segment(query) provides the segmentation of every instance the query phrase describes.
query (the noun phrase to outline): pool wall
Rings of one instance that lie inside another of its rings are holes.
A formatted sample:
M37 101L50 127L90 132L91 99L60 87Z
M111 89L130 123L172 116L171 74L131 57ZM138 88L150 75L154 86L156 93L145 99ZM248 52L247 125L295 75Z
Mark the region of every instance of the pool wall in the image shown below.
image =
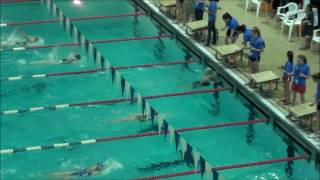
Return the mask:
M291 137L306 150L310 153L312 157L315 161L316 165L319 165L320 157L320 150L319 143L312 139L308 137L306 133L301 130L280 111L272 104L266 99L253 90L246 86L246 82L238 77L231 69L225 67L221 62L214 58L211 52L210 52L200 44L191 38L181 29L177 25L173 25L169 19L149 0L132 0L148 13L148 15L159 23L163 25L173 36L192 51L196 55L202 60L209 66L213 68L226 80L232 85L234 89L252 103L259 109L268 117L274 121L275 128L279 128L286 134Z

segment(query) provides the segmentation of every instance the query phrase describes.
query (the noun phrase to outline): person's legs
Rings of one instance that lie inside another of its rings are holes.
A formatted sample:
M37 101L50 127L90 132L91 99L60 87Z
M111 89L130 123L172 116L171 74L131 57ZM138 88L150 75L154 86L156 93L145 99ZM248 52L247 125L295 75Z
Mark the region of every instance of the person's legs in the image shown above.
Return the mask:
M292 104L294 107L296 100L296 96L297 92L295 91L293 91L292 94Z
M211 45L210 44L211 39L211 35L213 31L214 27L214 21L208 21L208 35L206 45L207 46Z
M215 20L214 22L213 20L212 25L213 23L212 28L213 35L212 44L215 45L216 44L217 36L216 28L215 24Z
M285 88L285 99L286 103L290 103L291 97L290 82L291 81L287 81L283 82L286 84L284 84Z
M305 103L305 98L304 93L300 93L300 97L301 103Z
M181 19L182 11L182 5L180 1L181 0L176 0L176 22L179 23Z
M260 70L259 66L260 64L260 58L256 60L255 65L256 72L257 74Z

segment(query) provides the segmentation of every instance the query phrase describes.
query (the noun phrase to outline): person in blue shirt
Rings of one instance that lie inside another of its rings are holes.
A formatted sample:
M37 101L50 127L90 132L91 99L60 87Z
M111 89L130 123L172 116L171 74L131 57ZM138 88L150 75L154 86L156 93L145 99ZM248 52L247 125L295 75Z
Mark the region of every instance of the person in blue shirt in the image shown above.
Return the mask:
M307 65L307 60L305 56L303 55L299 55L297 60L297 64L294 66L293 73L290 75L293 75L293 80L291 88L292 92L292 105L295 105L296 97L297 93L301 94L300 95L301 104L305 102L305 98L304 95L306 91L306 80L309 78L310 74L310 68L308 64Z
M194 4L195 15L195 19L196 21L204 19L203 18L203 16L205 4L205 0L196 0Z
M265 45L263 38L262 39L260 31L258 27L253 27L252 30L252 36L250 41L250 45L249 50L250 48L249 61L249 65L251 68L251 72L254 73L258 73L259 71L259 65L261 57L261 53L264 51Z
M311 131L312 131L316 130L320 128L319 124L320 118L320 72L312 74L312 76L311 76L313 80L316 84L315 101L310 105L312 106L316 105L317 109L317 111L315 115L315 119L311 123L311 129L310 127ZM313 124L317 125L314 128Z
M210 44L211 39L211 35L213 32L212 43L212 44L216 44L217 34L215 24L216 21L216 17L218 5L219 0L209 0L208 11L208 35L207 39L206 46L209 46Z
M235 43L236 39L238 38L238 34L236 30L237 26L238 26L238 22L236 18L231 16L228 12L224 13L222 17L225 23L225 27L221 30L224 31L227 27L228 29L226 34L225 43L226 44L231 44Z
M239 25L236 29L236 30L238 34L243 33L243 41L242 43L244 46L245 49L247 47L249 42L250 42L252 35L252 31L251 29L246 27L246 25L242 24L243 25Z
M283 105L287 105L290 104L291 100L291 93L290 89L291 81L291 75L293 71L293 63L294 53L292 51L288 51L287 54L287 60L285 64L280 67L282 69L283 73L283 77L282 77L284 89L284 99L281 101L285 104Z

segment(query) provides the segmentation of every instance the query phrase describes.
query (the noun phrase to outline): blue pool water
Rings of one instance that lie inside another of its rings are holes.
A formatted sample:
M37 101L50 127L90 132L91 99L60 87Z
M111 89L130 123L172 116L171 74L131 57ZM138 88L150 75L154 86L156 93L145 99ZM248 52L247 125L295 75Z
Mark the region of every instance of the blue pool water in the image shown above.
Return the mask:
M162 135L106 142L40 151L11 154L1 154L1 179L54 179L67 178L62 174L90 167L99 162L104 164L105 169L100 173L86 178L99 179L127 179L193 170L193 166L180 160L180 155L175 150L175 145ZM148 121L130 121L125 118L140 114L136 104L125 103L75 107L56 110L48 110L10 115L1 115L1 149L16 148L77 141L82 140L147 132L158 130ZM287 157L287 147L294 147L296 156L304 154L304 150L291 139L285 135L278 133L273 122L186 132L181 134L193 148L200 152L207 161L214 166L220 166ZM17 81L1 81L1 111L13 109L26 109L34 107L109 99L122 98L121 89L113 84L110 72L102 73L98 73L53 77L41 79L28 79ZM243 121L267 117L241 95L228 91L222 91L215 94L202 94L154 99L148 101L154 109L164 115L169 124L175 128L184 128L230 122ZM100 64L94 64L92 58L86 56L80 47L59 47L57 48L1 52L1 78L20 75L29 75L43 73L77 71L99 68ZM123 77L140 93L144 96L187 91L193 90L191 84L203 77L205 66L198 63L191 63L187 68L182 65L163 66L120 70ZM188 49L172 38L157 39L100 44L94 45L113 66L123 66L178 61L183 61ZM148 16L139 16L74 22L74 24L85 37L92 40L155 36L164 29ZM314 180L320 177L314 161L300 160L290 165L283 163L223 171L219 174L226 179L307 179ZM56 4L67 17L96 16L129 13L135 13L134 3L128 0L96 0L84 1L80 6L76 6L69 1L55 0ZM54 17L46 9L44 4L35 3L1 4L1 21L9 22L50 19ZM31 35L41 36L43 45L77 42L65 32L58 22L49 24L27 25L19 28ZM82 55L81 61L70 64L37 63L51 59L60 59L69 55L72 50ZM1 40L11 36L17 27L1 27ZM171 179L201 179L200 175L189 175ZM197 90L213 88L209 86ZM221 79L227 88L228 83ZM196 56L192 55L193 59L197 60Z

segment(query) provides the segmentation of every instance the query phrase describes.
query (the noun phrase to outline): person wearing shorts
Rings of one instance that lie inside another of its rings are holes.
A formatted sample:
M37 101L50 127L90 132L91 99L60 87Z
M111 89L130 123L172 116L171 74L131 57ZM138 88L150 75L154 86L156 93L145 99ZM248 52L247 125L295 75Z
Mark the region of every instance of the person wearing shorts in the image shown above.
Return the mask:
M313 35L314 25L314 15L311 4L310 4L306 6L306 11L305 9L306 16L304 20L302 22L302 36L305 37L305 46L300 48L300 50L306 50L310 49L311 43L311 39Z
M293 80L291 88L292 92L292 105L295 105L297 92L298 94L299 92L300 96L301 103L305 103L305 99L304 95L306 91L306 80L309 78L310 74L310 68L308 64L307 65L307 60L305 56L303 55L299 55L297 60L297 64L294 67L293 74Z
M258 73L259 71L259 65L261 57L261 53L264 51L265 45L263 38L262 39L260 31L258 27L253 27L252 32L252 37L250 41L250 45L249 50L250 48L249 59L249 65L251 68L251 72L254 73Z
M282 66L280 68L282 69L283 73L283 78L282 76L284 91L284 99L282 99L282 102L285 104L283 105L287 105L291 103L291 93L290 89L291 79L291 75L293 71L293 61L294 55L292 51L288 51L287 54L287 59L286 63Z
M225 27L221 30L224 31L227 27L228 29L226 34L225 43L226 44L231 44L235 43L236 39L238 38L238 34L236 30L237 26L238 26L238 22L236 18L231 16L227 11L226 13L224 13L222 17L225 23Z

